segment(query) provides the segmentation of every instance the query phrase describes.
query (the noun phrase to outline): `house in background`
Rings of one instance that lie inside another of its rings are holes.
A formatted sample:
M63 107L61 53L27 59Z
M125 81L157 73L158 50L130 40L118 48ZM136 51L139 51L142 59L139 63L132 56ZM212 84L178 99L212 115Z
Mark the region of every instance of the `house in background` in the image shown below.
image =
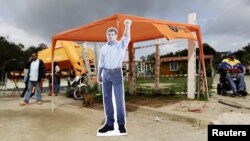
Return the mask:
M187 74L187 70L188 58L187 56L179 56L177 57L166 57L160 58L161 65L160 68L160 74L163 75L172 75L183 74ZM212 67L213 55L206 55L204 56L207 73L207 76L213 76L213 69ZM197 55L196 60L196 69L198 73L198 71L199 58Z

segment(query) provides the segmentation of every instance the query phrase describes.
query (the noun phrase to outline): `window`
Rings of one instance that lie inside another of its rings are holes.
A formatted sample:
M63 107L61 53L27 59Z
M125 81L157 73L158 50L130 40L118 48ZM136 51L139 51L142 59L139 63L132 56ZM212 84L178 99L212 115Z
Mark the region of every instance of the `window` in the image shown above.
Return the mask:
M170 72L171 71L178 71L178 62L173 62L169 63Z

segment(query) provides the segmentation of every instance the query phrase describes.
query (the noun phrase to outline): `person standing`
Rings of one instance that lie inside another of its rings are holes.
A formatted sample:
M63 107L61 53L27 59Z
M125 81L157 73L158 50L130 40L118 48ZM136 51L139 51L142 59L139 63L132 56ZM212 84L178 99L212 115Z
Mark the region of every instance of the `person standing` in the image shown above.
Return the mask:
M36 91L35 97L37 101L37 102L40 106L42 104L41 93L40 83L45 77L45 66L42 60L38 59L37 57L38 53L37 52L33 52L35 53L32 53L32 59L31 63L29 67L28 78L28 88L24 96L24 101L18 104L21 106L25 106L29 104L29 100L32 92L33 87L35 87Z
M54 92L56 96L59 94L60 88L60 73L61 71L58 63L56 62L54 62L54 72L55 70L54 75Z
M31 63L31 59L32 59L30 56L29 61L26 65L24 69L24 79L25 87L21 95L21 98L23 98L28 88L28 78L29 68ZM34 95L34 92L32 92L31 97Z
M108 131L114 131L114 109L112 101L112 87L113 87L117 112L117 120L119 128L119 133L115 135L127 135L125 119L125 112L124 91L124 87L122 75L122 61L124 57L127 47L130 41L130 32L131 20L124 20L125 27L124 34L122 38L118 43L117 38L117 29L113 27L109 28L106 33L107 39L108 39L107 43L102 46L100 54L100 59L98 69L99 69L98 74L98 83L102 83L103 89L103 95L104 109L106 117L106 121L103 127L99 128L97 132L97 136L105 136L111 132Z

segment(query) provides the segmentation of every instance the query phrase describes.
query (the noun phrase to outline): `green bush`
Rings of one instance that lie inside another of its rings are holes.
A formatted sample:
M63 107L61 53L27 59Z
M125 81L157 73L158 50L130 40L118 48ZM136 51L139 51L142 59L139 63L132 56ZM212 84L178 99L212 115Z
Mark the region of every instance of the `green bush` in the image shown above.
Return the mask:
M207 77L211 77L212 75L212 71L211 67L206 67L206 73Z
M187 65L181 65L178 70L178 74L187 74Z

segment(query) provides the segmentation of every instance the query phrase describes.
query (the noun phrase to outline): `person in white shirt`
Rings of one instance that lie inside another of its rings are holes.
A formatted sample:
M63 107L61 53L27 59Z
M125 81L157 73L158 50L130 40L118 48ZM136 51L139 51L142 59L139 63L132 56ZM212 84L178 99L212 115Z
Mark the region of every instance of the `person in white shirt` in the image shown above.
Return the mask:
M32 53L32 61L29 67L28 78L28 88L24 96L24 102L18 104L21 106L25 106L29 104L29 100L32 92L33 87L35 87L36 91L36 92L35 96L38 104L40 105L42 104L41 97L41 92L40 83L45 77L45 66L42 60L38 59L37 56L37 52L33 52L35 53Z
M54 90L56 97L59 93L60 89L60 73L61 71L58 63L56 62L54 62L54 72L55 70L54 75Z
M130 41L130 32L131 20L125 20L124 22L125 26L125 30L122 38L118 43L117 38L117 29L112 27L108 29L106 34L107 36L108 42L102 46L100 54L100 59L98 69L99 69L98 76L98 83L102 83L103 89L103 93L104 109L106 117L106 121L104 125L97 131L97 136L105 136L110 131L114 131L114 109L112 101L112 87L113 87L116 104L117 114L117 120L119 128L119 134L115 135L127 135L125 120L125 112L124 91L124 87L122 75L122 61L124 57L127 47Z

